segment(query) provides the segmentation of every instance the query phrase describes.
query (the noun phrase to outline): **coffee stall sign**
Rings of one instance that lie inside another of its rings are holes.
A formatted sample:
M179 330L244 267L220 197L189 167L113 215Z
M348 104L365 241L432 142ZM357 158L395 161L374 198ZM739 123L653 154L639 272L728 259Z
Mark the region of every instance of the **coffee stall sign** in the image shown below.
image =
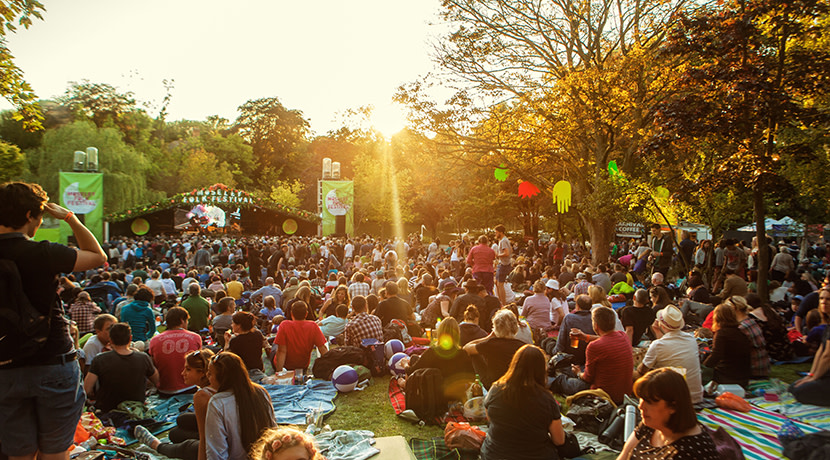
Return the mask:
M645 226L640 223L622 222L618 222L616 226L615 232L617 237L628 238L639 238L645 236Z

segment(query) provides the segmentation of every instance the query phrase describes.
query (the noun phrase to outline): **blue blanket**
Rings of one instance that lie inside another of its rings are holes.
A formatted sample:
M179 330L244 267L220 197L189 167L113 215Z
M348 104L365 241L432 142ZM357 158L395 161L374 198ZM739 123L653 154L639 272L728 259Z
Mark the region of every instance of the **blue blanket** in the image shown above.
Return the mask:
M184 395L176 395L166 399L159 398L156 394L147 398L146 403L148 408L156 410L159 414L153 418L161 424L151 432L156 435L174 427L176 422L176 419L180 413L179 408L185 405L193 403L193 394L186 394ZM132 433L119 427L116 431L116 436L123 438L127 446L131 445L137 442Z
M315 409L322 409L323 413L327 415L333 412L335 408L333 400L337 396L338 392L330 381L320 380L313 380L304 385L264 385L271 398L278 424L285 424L306 425L306 414Z

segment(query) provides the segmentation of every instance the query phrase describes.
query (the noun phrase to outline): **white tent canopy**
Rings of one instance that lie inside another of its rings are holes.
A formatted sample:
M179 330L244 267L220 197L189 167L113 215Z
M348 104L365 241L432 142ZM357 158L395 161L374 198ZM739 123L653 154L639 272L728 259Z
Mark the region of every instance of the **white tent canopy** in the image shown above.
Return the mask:
M782 218L777 220L772 218L765 219L765 230L772 233L777 236L784 235L788 235L799 236L804 234L804 225L787 216ZM738 228L737 231L746 232L756 232L756 226L754 222L753 224Z

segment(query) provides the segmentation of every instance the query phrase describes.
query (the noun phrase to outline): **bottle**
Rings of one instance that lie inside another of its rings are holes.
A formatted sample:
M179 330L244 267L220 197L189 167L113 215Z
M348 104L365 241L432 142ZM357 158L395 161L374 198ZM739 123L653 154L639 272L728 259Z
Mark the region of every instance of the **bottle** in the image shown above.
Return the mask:
M484 395L484 388L482 383L478 374L476 374L476 378L471 388L471 397L480 397Z

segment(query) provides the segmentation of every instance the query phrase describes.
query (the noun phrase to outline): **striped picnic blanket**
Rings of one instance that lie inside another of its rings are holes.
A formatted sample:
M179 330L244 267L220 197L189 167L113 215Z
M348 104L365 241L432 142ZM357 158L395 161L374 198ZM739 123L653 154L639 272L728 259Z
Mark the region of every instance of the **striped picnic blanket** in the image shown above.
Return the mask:
M723 409L706 409L698 413L698 420L715 430L721 425L741 446L744 454L748 460L775 460L783 458L783 448L777 437L777 431L788 417L753 406L752 412L746 413ZM796 425L807 434L818 432L820 429L810 425L796 421Z
M771 379L768 381L750 381L749 390L754 392L761 389L766 391L773 390L778 396L779 401L768 401L763 397L747 398L747 401L754 405L772 412L781 414L798 421L806 423L825 430L830 430L830 409L824 407L801 403L795 400L792 394L787 390L789 385L777 379Z

